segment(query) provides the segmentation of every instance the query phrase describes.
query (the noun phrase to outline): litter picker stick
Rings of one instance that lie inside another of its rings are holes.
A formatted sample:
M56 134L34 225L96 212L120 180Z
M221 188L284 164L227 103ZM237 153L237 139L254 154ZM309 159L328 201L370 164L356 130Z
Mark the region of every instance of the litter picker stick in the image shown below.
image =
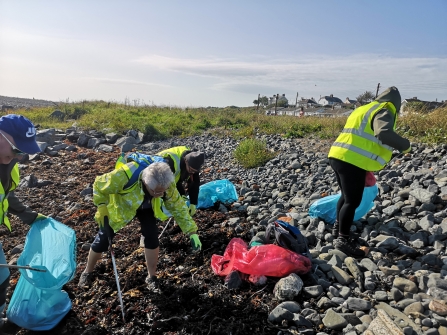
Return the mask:
M23 269L35 271L42 272L47 272L47 270L45 269L34 268L29 266L22 266L14 265L4 264L0 264L0 268L8 268L19 269Z
M158 237L159 238L161 237L169 224L172 219L172 217L170 217L168 221L162 231Z
M125 322L124 306L123 304L122 295L120 287L119 278L116 265L113 247L112 246L112 240L111 236L109 232L111 228L109 225L108 217L104 217L104 225L108 236L109 246L113 267L114 274L115 276L118 293L122 314L122 317L124 324Z

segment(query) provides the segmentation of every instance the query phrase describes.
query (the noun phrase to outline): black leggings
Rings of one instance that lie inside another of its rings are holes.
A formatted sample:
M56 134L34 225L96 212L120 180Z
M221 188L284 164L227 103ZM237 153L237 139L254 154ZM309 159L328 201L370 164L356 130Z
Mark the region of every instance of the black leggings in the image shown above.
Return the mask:
M140 222L141 226L141 233L144 237L145 248L150 249L156 249L159 245L157 220L154 215L152 208L146 208L137 210L136 216ZM115 235L112 229L106 231L107 228L103 229L100 229L93 242L91 248L93 251L99 253L108 251L109 242L108 244L108 234L111 234L112 240Z
M336 218L339 223L339 234L345 236L349 236L351 226L355 215L355 211L361 202L365 185L366 171L358 167L334 158L329 158L330 164L336 175L337 181L341 191L341 196L337 204L337 213Z

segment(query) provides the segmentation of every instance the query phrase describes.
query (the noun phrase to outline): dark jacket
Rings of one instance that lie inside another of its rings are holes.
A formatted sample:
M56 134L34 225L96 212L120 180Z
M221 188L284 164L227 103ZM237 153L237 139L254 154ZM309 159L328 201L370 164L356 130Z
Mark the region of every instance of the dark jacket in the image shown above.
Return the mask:
M177 189L181 195L186 195L185 189L182 182L186 182L190 203L196 205L198 204L198 197L200 185L200 181L199 172L193 174L189 174L186 168L186 164L184 158L188 154L192 151L188 150L183 152L180 158L180 177L177 183ZM173 160L169 157L166 157L165 160L170 167L172 172L175 173Z
M385 108L377 112L374 118L371 126L374 131L374 135L384 144L388 145L400 151L404 151L410 148L410 142L396 133L393 128L395 123L394 115L387 109ZM401 105L401 97L397 88L393 87L389 87L376 98L375 100L379 102L389 102L393 104L396 110L396 118L399 113Z

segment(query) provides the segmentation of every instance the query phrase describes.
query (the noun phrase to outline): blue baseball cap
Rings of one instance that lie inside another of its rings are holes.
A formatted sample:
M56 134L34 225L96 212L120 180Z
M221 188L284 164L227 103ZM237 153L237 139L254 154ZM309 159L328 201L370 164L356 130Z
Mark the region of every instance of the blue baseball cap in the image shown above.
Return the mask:
M36 130L33 124L30 120L23 116L14 114L10 114L0 117L0 130L5 132L11 136L14 140L16 147L23 152L29 154L34 154L40 152L40 148L36 142Z

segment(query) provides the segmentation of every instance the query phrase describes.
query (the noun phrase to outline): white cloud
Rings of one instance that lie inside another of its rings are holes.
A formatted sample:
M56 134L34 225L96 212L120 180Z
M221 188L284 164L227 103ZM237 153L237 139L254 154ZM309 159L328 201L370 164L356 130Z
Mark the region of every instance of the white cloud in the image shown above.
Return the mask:
M396 86L400 89L403 96L419 94L431 99L437 96L441 98L447 95L446 89L447 85L447 58L399 58L373 54L358 54L346 57L335 57L328 55L305 56L295 59L272 58L268 59L257 56L250 60L223 59L219 58L187 59L154 55L137 59L133 62L161 69L178 72L194 76L212 78L216 80L212 88L216 90L225 90L245 93L256 94L262 89L266 95L278 92L290 92L300 90L314 96L331 94L348 95L359 94L366 90L374 90L379 81L382 89L388 86Z

